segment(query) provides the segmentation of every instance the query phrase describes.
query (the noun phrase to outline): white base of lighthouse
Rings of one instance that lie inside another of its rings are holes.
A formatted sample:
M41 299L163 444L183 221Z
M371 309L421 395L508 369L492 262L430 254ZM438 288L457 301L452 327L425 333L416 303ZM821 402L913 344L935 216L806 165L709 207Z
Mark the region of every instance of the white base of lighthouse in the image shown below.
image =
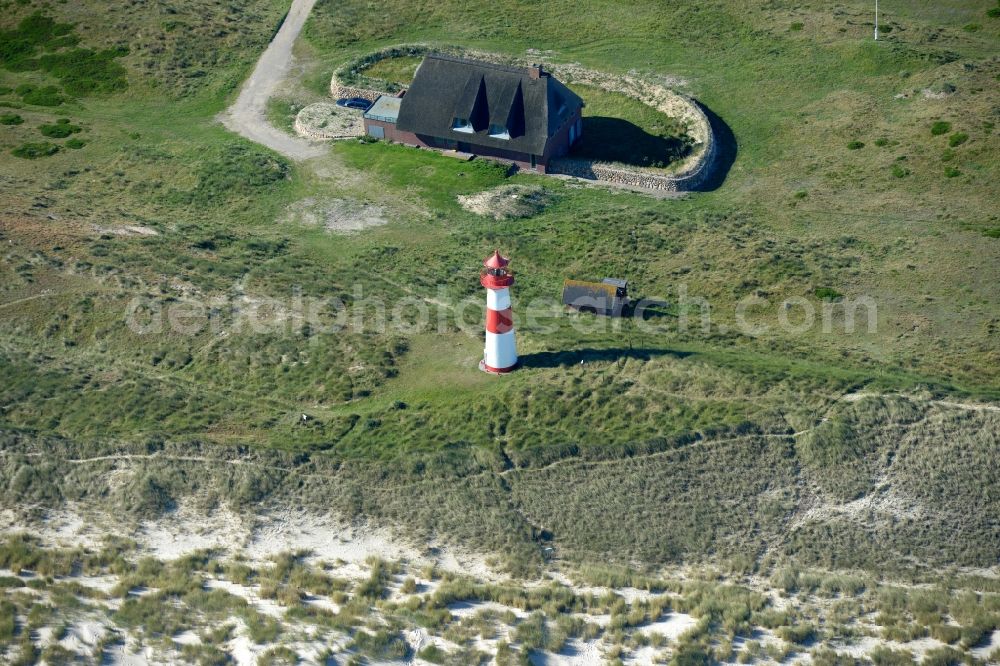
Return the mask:
M483 360L480 364L480 369L493 373L505 373L514 370L518 364L514 331L511 330L505 333L496 333L486 332L484 355Z

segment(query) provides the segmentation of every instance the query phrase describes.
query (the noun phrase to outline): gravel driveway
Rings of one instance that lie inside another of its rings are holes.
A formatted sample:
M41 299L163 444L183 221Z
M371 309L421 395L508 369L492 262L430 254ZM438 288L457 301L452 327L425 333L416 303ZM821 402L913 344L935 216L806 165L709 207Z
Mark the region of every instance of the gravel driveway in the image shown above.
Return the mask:
M291 136L270 125L266 117L266 103L278 86L289 73L292 61L292 47L317 0L293 0L287 16L273 39L258 61L253 72L244 84L235 103L220 115L220 119L228 129L265 146L293 160L304 160L319 156L326 152L325 148L298 137Z

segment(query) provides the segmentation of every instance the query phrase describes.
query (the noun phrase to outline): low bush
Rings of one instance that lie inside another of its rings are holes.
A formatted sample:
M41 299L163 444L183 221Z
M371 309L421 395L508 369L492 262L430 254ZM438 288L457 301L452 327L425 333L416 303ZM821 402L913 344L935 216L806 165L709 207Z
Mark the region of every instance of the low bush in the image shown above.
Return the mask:
M797 624L797 625L781 627L776 630L775 634L787 642L801 644L808 643L816 637L816 627L810 624Z
M964 663L963 654L957 650L948 646L928 650L925 654L921 662L922 666L959 666Z
M362 631L356 633L349 647L370 657L383 660L400 660L406 658L409 652L408 644L398 633L381 630L373 634Z
M27 142L11 150L11 153L15 156L26 159L35 159L50 156L55 154L61 150L59 146L50 142Z
M61 105L65 100L65 98L57 87L51 85L49 86L37 87L26 84L24 84L15 89L25 103L37 106L55 107Z
M930 129L930 133L935 136L942 135L950 131L952 126L950 122L944 121L937 121L933 123Z
M866 145L864 143L858 140L851 140L847 145L848 150L857 150L862 148Z
M13 604L5 600L0 600L0 646L8 644L14 636L16 628L16 621L17 609Z
M39 132L45 136L51 138L65 138L83 130L80 126L70 124L67 120L67 122L60 121L54 124L45 124L38 127Z
M955 147L961 145L967 141L969 137L967 133L963 132L956 132L951 134L949 138L949 147Z
M945 176L948 178L954 178L960 176L962 172L958 169L954 167L949 167L945 169Z
M875 666L911 666L915 661L912 653L905 650L895 650L885 646L875 646L869 653L869 658Z
M276 646L261 654L257 662L258 666L293 666L299 663L299 659L297 653L287 646Z
M439 647L433 644L431 644L419 651L417 656L421 659L428 662L438 664L443 664L448 656L446 652Z
M823 300L834 301L843 298L843 294L836 290L830 287L816 287L814 291L815 296Z
M72 138L65 142L65 146L72 149L80 149L84 147L87 143L87 142L78 138Z
M0 124L5 125L18 125L23 124L24 120L19 114L5 113L0 115Z

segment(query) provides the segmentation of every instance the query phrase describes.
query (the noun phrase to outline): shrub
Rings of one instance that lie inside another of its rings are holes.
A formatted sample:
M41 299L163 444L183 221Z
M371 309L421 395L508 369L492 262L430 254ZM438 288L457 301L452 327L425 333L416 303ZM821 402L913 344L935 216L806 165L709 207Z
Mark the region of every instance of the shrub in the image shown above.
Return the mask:
M58 122L54 124L47 124L39 126L40 133L49 138L65 138L81 131L81 127L67 123Z
M409 651L407 643L399 634L389 632L385 630L380 630L374 634L370 634L364 631L360 631L356 633L350 647L371 657L384 660L403 659L407 656Z
M16 626L16 620L17 610L15 606L6 600L0 601L0 645L5 645L14 637Z
M953 644L959 641L961 637L961 627L952 625L940 624L936 624L929 628L932 637L946 644Z
M983 231L983 235L990 238L1000 238L1000 227L993 227Z
M670 662L670 666L708 666L712 661L710 657L701 646L688 644L682 644L677 650Z
M898 164L894 164L892 168L892 175L897 178L902 178L907 176L911 173L910 170Z
M836 290L830 287L816 287L814 291L815 296L823 300L834 301L843 298L843 294Z
M436 645L431 644L420 651L417 656L426 661L437 664L444 664L447 657L447 653Z
M38 106L54 107L60 105L65 101L65 97L61 93L57 87L51 85L38 88L28 85L18 86L17 91L25 103Z
M930 127L930 133L935 136L942 135L950 131L951 129L951 123L946 121L937 121Z
M804 27L804 23L800 22L793 22L790 26L790 30L795 31L801 31Z
M50 142L28 142L11 150L12 154L18 157L26 159L34 159L53 155L59 151L59 146Z
M275 666L284 665L293 666L299 662L297 653L287 646L276 646L261 654L257 662L258 666Z
M948 178L953 178L961 175L961 171L959 169L952 167L948 167L945 171L945 176Z
M85 146L88 143L85 141L74 137L65 142L65 146L72 149L79 149Z
M883 646L876 646L870 652L868 656L875 666L911 666L914 662L913 654L905 650L896 650Z
M864 143L858 140L851 140L847 145L848 150L857 150L862 148L866 145Z
M949 140L949 147L956 147L966 142L969 138L967 133L963 132L957 132L950 135Z
M884 147L890 144L888 139L884 137L878 137L874 142L875 145L879 147Z
M810 624L797 624L797 625L781 627L775 632L778 637L787 642L800 644L805 643L813 639L816 634L816 630L814 626Z
M23 123L24 119L18 114L5 113L0 116L0 124L5 125L19 125Z
M115 60L129 53L126 47L112 48L99 51L85 48L74 48L79 40L73 33L74 25L56 23L54 19L36 12L22 20L14 30L0 32L0 62L6 69L17 71L42 70L59 79L69 93L79 95L97 92L113 92L127 88L127 70ZM39 51L46 51L39 56Z
M926 652L921 663L924 666L958 666L964 662L962 653L950 647L942 647L933 649Z

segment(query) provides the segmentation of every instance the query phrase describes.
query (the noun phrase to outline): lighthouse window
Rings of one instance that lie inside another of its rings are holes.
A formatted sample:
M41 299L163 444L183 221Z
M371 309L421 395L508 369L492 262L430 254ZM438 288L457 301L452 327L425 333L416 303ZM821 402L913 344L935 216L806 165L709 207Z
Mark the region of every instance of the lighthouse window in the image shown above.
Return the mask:
M456 117L453 119L452 128L453 130L459 132L472 133L473 129L468 119L466 118Z

